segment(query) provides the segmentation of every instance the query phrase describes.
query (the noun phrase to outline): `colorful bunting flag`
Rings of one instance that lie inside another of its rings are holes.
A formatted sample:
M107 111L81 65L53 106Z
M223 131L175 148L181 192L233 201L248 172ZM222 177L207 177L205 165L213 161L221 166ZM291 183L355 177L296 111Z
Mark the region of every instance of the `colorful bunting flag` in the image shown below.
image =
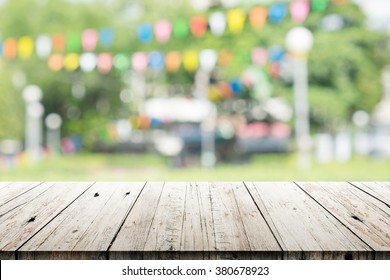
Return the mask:
M130 60L128 56L122 53L121 53L114 55L114 66L117 71L121 73L122 73L128 70L130 66Z
M113 59L112 54L108 53L102 53L98 56L97 67L99 72L103 74L109 73L111 69L113 64Z
M11 60L15 59L17 54L17 46L18 48L17 40L14 38L9 38L4 41L3 50L3 55L6 59Z
M227 20L228 26L231 32L235 34L241 33L242 29L243 31L245 20L245 15L243 11L243 10L236 8L238 9L233 9L228 12L227 16Z
M79 55L75 53L70 53L65 56L64 63L64 67L66 71L72 72L76 70L79 66Z
M190 22L190 28L191 32L194 37L198 38L202 37L205 33L207 29L208 23L206 19L204 17L200 16L196 16L192 18Z
M271 22L273 22L277 23L281 22L286 15L287 13L287 9L285 4L283 3L276 3L272 5L271 5L269 9L269 13L268 15Z
M64 63L64 59L62 54L53 54L49 57L48 62L48 66L52 71L56 72L60 71L63 67Z
M132 59L132 65L133 69L139 72L143 72L147 70L148 62L148 57L146 53L142 52L137 52L133 54Z
M176 38L184 38L188 36L189 32L189 25L187 20L183 18L178 18L174 23L173 29L173 33Z
M49 36L45 35L40 35L36 40L35 45L37 56L42 59L46 59L51 54L52 50L52 42Z
M170 38L172 30L172 24L167 20L160 20L155 24L154 29L156 40L160 43L166 43Z
M186 51L183 56L183 65L185 70L189 72L193 72L197 69L199 64L198 53L194 51Z
M226 21L226 17L224 13L220 12L215 12L210 16L209 21L210 29L213 35L217 36L221 36L225 31L227 22Z
M295 0L291 3L290 7L290 11L292 19L297 22L301 23L305 21L309 13L310 9L310 5L308 1L306 0Z
M72 32L73 33L68 33L66 36L66 48L68 52L79 52L81 49L81 38L80 34Z
M58 34L54 34L52 38L52 42L53 50L56 51L60 51L58 52L64 51L65 47L65 36L64 34L56 33Z
M30 58L33 52L34 48L34 43L32 38L28 36L23 36L25 37L20 38L18 44L18 54L21 59L26 60Z
M102 45L107 48L108 47L112 45L114 41L114 33L112 29L107 27L103 28L102 28L99 33L99 40Z
M99 35L97 31L93 29L86 29L82 34L82 44L83 50L87 52L91 52L95 50L99 39Z
M175 51L168 52L165 58L165 65L168 72L172 72L173 73L178 71L180 67L181 62L181 58L180 53Z
M137 33L138 33L138 37L141 42L146 43L150 42L152 40L153 36L153 28L151 24L147 23L142 23L144 24L139 25Z
M327 8L329 4L329 0L311 0L311 7L313 11L323 11Z
M80 67L82 71L87 72L87 73L92 71L96 68L97 64L97 58L96 54L92 53L83 53L80 57Z
M164 59L164 55L160 52L156 51L154 51L150 53L149 58L149 66L152 70L156 71L160 71L163 70L165 63Z
M257 6L251 9L249 13L249 18L251 25L254 29L260 29L265 25L268 13L266 8L265 7Z

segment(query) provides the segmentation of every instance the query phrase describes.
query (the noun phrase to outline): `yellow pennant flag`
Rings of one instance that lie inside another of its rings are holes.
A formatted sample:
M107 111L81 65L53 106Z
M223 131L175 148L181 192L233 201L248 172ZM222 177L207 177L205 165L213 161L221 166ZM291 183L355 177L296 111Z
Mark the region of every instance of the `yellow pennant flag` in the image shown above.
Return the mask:
M79 66L79 55L75 53L71 53L67 55L66 56L64 60L64 67L67 71L71 72L76 70Z
M18 54L20 58L26 60L30 58L33 52L34 48L34 42L32 38L27 36L23 36L25 37L20 38L18 42Z
M187 70L189 72L193 72L197 69L199 64L199 60L197 52L193 51L187 51L184 53L183 60L183 65L186 71Z
M242 29L243 31L245 20L245 15L243 11L243 10L236 8L238 9L233 9L228 12L227 17L228 26L231 32L236 34L241 33Z

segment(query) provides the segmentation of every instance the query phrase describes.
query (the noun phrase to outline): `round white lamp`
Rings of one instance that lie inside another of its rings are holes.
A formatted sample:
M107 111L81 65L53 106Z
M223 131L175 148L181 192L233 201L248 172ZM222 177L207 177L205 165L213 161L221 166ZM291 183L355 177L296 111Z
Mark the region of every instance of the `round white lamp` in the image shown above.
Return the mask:
M313 35L306 27L295 27L288 32L286 36L286 47L291 54L293 59L294 85L294 101L295 123L295 135L298 152L298 165L302 170L306 170L310 169L311 155L311 148L312 144L310 134L309 108L308 101L308 77L307 56L313 45Z
M288 32L286 38L286 46L289 51L294 55L304 55L306 54L312 49L313 45L313 36L311 32L311 31L304 27L295 27Z
M22 93L23 98L26 103L39 102L42 98L42 91L38 86L34 85L29 85L25 87Z

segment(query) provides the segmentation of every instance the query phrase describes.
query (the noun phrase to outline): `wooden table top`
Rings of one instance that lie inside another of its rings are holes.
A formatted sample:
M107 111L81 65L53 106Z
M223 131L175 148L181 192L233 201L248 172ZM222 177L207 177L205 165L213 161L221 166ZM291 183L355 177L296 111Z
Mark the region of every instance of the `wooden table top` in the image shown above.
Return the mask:
M216 183L194 182L0 182L0 259L297 259L390 259L390 183L336 182L279 182L226 182Z

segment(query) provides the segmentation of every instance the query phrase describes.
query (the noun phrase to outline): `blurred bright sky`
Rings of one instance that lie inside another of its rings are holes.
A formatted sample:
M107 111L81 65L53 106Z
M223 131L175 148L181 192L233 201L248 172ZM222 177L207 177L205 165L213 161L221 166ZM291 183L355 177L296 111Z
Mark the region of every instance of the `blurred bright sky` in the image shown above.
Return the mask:
M368 17L368 23L370 27L377 29L377 28L386 30L390 33L390 0L353 0L357 3L361 5L364 11Z

